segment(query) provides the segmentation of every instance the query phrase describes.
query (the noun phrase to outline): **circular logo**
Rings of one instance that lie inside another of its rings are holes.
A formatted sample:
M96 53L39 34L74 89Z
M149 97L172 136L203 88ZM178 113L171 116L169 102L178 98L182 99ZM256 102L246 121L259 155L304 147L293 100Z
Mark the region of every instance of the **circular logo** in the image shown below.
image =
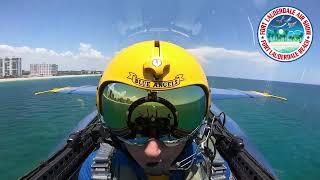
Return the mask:
M259 43L262 49L266 55L275 60L283 62L288 62L296 60L301 57L307 52L311 45L313 35L311 22L303 12L295 8L291 7L278 7L269 11L262 19L259 25L258 32L258 37Z
M153 58L152 63L155 67L157 67L161 66L162 62L160 58Z

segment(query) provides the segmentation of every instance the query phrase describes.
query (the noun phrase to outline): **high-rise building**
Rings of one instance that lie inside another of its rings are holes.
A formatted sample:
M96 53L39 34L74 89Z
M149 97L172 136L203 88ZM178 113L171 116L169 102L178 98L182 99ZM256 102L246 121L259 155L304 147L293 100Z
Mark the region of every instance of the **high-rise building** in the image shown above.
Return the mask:
M0 58L0 76L1 78L10 77L21 77L22 75L21 62L21 58L11 57L13 58L4 57L6 58Z
M58 65L54 64L30 64L30 76L54 76L58 75Z

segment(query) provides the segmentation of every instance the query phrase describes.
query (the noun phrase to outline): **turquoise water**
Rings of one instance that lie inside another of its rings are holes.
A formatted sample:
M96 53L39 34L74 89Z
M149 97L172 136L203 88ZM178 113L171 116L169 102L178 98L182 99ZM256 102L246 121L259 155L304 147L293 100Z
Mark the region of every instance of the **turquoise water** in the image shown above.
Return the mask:
M0 83L0 160L0 179L16 179L35 166L41 161L45 160L57 145L61 143L61 139L68 135L69 133L78 122L90 112L95 109L95 100L91 97L82 97L78 95L71 96L59 94L51 94L39 96L34 96L33 93L37 91L46 90L56 87L71 86L77 86L87 84L97 85L98 77L78 77L76 78L71 78L44 80L25 81Z
M226 100L216 102L216 104L237 122L250 139L264 155L274 169L280 179L319 179L319 175L320 159L319 155L320 143L320 121L319 117L320 111L320 86L301 84L274 82L259 81L238 79L222 78L210 78L210 84L222 88L235 88L245 90L254 90L271 92L276 95L282 96L288 98L287 102L263 98L259 99L248 99Z
M243 99L218 101L215 103L237 122L250 139L265 156L273 167L280 179L318 179L319 174L320 160L318 154L320 147L320 122L318 116L320 112L320 100L319 96L320 86L286 83L209 77L210 84L218 88L235 88L245 90L265 90L290 99L286 102L267 99ZM62 86L96 85L99 77L77 77L73 78L12 82L0 83L0 179L16 179L48 157L62 140L84 116L95 109L95 99L91 97L83 97L76 95L55 94L38 96L33 96L34 92Z

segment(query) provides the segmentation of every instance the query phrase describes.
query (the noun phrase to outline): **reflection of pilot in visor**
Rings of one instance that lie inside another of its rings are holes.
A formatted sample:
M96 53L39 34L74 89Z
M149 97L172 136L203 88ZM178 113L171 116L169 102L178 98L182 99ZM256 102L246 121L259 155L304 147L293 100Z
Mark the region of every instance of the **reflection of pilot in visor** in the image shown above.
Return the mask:
M78 179L109 179L150 179L154 178L167 179L208 179L205 158L199 150L198 145L194 141L208 113L210 102L208 84L206 77L201 67L193 56L182 48L168 42L156 41L147 41L136 44L125 49L113 59L105 71L100 81L97 96L97 105L105 128L109 131L113 146L104 143L86 159L81 168Z

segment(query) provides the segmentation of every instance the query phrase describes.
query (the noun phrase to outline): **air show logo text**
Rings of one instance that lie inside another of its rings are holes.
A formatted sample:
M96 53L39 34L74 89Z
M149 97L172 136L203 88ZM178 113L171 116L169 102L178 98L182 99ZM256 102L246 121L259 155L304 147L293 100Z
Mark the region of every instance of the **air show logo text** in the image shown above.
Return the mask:
M259 25L258 32L258 37L259 43L262 49L266 55L275 60L284 62L288 62L296 60L305 54L310 47L312 40L312 26L310 21L304 13L297 9L292 7L278 7L268 12L262 19Z

